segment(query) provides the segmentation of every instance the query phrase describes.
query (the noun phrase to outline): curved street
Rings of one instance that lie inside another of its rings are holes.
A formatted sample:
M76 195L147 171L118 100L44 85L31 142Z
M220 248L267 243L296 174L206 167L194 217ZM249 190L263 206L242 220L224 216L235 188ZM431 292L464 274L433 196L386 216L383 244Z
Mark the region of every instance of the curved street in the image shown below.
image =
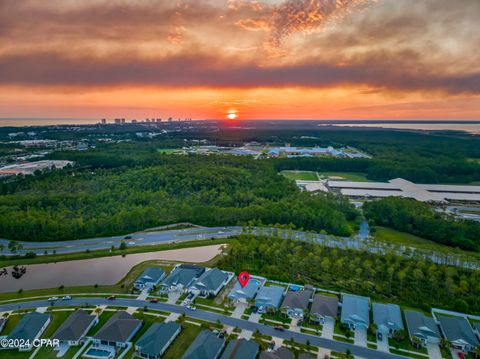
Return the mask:
M312 345L338 352L346 352L348 349L353 355L366 358L379 359L400 359L406 358L404 356L383 352L347 343L294 331L286 330L282 331L276 330L271 326L231 317L216 313L199 310L191 311L182 306L178 305L163 303L152 303L143 300L133 299L118 298L113 301L105 298L91 297L74 298L68 302L68 306L99 305L110 305L140 308L146 307L152 310L157 310L175 313L185 314L190 317L209 322L219 322L225 325L239 328L254 332L258 330L261 334L288 340L294 339L298 343L304 344L308 341ZM47 300L38 300L34 301L21 302L5 304L0 304L0 312L24 309L32 309L52 306L52 302ZM61 301L58 305L64 307L67 302Z

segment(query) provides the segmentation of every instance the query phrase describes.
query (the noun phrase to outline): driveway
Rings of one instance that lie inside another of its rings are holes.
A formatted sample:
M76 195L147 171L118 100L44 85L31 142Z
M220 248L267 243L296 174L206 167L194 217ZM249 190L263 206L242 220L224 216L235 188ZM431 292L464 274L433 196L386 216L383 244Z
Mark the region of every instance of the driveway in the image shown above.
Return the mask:
M235 304L235 309L232 314L231 316L234 318L241 319L241 317L248 306L246 303L239 302Z
M332 339L333 337L335 323L335 319L330 317L326 317L324 322L322 331L321 335L323 338Z
M389 346L388 339L388 335L384 334L383 333L381 341L377 336L377 349L381 351L388 352L389 352Z
M360 346L367 347L367 330L364 328L358 327L355 329L354 336L354 344Z
M430 359L442 359L442 357L439 345L438 344L429 342L428 344L427 342L427 348L428 354Z

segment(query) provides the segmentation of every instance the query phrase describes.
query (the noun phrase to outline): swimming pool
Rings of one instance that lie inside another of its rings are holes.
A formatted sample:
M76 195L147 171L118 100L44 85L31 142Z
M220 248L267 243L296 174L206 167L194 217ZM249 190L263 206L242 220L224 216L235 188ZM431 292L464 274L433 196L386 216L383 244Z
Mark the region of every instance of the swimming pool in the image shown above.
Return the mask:
M104 350L95 348L91 348L82 356L90 358L112 358L114 357L114 353L111 351Z

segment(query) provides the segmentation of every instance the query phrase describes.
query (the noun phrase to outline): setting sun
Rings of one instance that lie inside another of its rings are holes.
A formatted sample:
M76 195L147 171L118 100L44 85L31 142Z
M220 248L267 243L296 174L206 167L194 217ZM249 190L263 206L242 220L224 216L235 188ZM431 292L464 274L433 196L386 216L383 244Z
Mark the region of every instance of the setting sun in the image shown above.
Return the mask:
M235 120L237 118L237 114L233 112L229 113L228 112L227 118L231 120Z

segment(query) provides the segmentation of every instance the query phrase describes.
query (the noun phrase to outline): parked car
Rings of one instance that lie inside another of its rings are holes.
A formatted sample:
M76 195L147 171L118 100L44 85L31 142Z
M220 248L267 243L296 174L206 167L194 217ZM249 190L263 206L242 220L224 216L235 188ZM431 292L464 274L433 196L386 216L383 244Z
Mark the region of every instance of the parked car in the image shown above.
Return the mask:
M127 240L132 239L132 237L133 236L128 235L123 238Z
M284 331L285 330L283 326L278 325L274 327L274 329L280 331Z
M152 298L150 301L150 303L158 303L159 302L157 298Z
M62 300L67 301L67 300L71 300L72 298L72 297L68 295L63 297L62 296Z
M258 311L258 307L257 306L253 306L252 311L252 313L257 313Z
M383 336L382 333L377 333L377 336L378 340L381 340L379 341L383 340Z
M117 298L113 295L110 296L106 298L109 300L114 300Z
M50 301L55 301L59 299L58 297L54 296L47 299Z
M196 310L196 307L192 305L188 305L187 308L188 309L194 311Z

